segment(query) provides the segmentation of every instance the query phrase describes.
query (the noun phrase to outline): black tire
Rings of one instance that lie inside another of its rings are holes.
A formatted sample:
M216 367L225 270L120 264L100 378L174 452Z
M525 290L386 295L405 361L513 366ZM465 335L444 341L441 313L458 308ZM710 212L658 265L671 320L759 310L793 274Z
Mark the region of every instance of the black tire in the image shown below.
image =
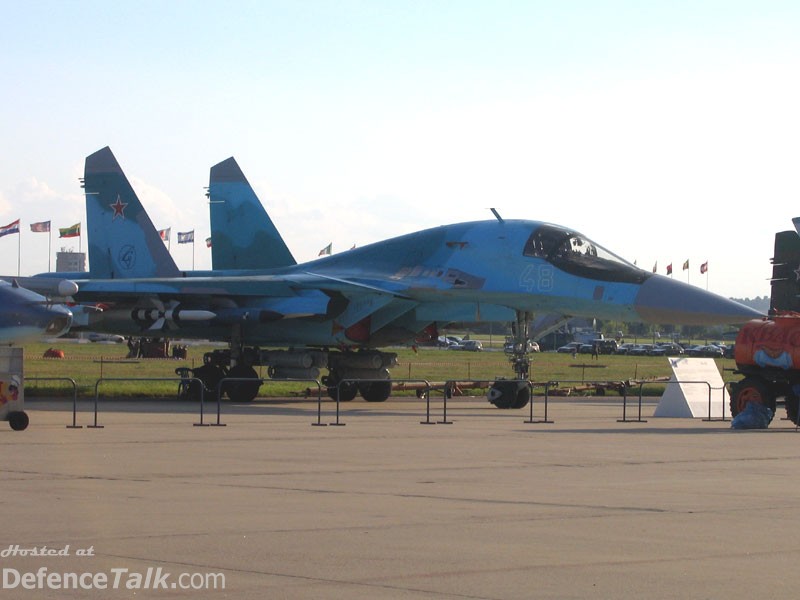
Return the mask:
M516 398L514 403L511 408L518 409L524 408L528 404L530 400L530 388L526 385L519 389L516 393Z
M730 405L731 415L734 417L744 410L747 404L751 402L764 405L772 410L774 415L776 404L776 398L766 383L756 377L747 377L740 382L733 385Z
M8 413L8 419L10 427L15 431L20 431L24 430L28 427L29 423L29 418L27 414L23 411L13 411Z
M338 397L340 402L348 402L353 400L358 393L358 385L354 382L347 382L334 386L329 386L327 391L330 398L335 401Z
M530 399L530 390L527 385L521 385L518 381L512 380L497 380L492 386L489 397L490 402L500 409L517 409L522 408L527 405Z
M229 399L234 402L251 402L257 397L261 382L259 379L258 374L253 367L245 365L236 365L229 370L227 377L234 378L252 379L255 381L231 381L223 383L223 392L226 393Z
M390 397L392 389L391 381L369 382L359 383L358 389L362 397L368 402L384 402Z

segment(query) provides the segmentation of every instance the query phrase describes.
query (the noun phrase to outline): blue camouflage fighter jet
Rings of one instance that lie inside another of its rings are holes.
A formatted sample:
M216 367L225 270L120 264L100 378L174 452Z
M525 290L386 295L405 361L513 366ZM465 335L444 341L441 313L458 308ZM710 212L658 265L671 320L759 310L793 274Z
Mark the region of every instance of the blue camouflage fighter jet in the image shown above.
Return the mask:
M390 239L298 265L263 209L233 158L212 167L209 190L214 258L212 271L179 271L110 149L106 147L87 157L83 182L86 196L90 273L82 278L69 274L79 287L73 298L81 303L103 303L106 309L88 314L88 328L121 334L225 340L231 348L210 354L194 374L211 389L224 377L254 380L229 382L226 393L236 402L255 398L260 384L254 366L266 365L271 378L317 378L321 367L329 370L323 381L332 395L347 401L359 393L368 401L384 401L391 392L390 367L396 364L396 355L378 349L390 345L436 339L439 327L455 321L511 321L515 337L513 364L517 380L528 379L529 323L535 313L666 324L716 324L741 323L762 315L750 308L701 289L642 270L570 228L534 221L501 219L446 225ZM527 387L497 386L489 398L499 408L522 407L528 402ZM262 224L258 227L234 225L246 222Z

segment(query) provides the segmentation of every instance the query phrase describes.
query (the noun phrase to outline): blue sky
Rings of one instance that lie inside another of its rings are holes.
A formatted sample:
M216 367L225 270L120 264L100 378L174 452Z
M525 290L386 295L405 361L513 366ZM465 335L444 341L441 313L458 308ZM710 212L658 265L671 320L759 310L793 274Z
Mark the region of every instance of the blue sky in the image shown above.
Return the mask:
M51 219L55 229L85 220L79 179L85 156L109 144L157 226L208 236L208 208L204 194L210 166L234 155L298 260L310 260L331 241L334 251L445 223L492 218L487 208L496 206L504 217L549 221L571 227L646 269L673 264L674 276L730 297L767 295L774 232L791 228L791 218L800 215L798 168L800 156L800 4L793 2L411 2L12 2L0 0L6 24L0 43L0 64L5 82L0 114L4 150L0 168L0 226L21 217L22 274L47 270L46 235L29 232L30 222ZM17 238L0 237L0 273L17 273ZM172 253L180 268L192 268L192 249L172 242ZM210 266L210 252L200 243L193 252L197 269ZM54 238L53 248L78 248L78 241ZM699 264L709 260L709 279L699 274Z

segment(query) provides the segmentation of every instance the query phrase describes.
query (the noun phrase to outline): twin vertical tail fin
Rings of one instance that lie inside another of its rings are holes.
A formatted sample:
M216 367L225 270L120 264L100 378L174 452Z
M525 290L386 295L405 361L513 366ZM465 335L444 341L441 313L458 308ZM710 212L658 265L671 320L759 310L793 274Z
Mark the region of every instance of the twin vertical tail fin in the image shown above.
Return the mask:
M278 268L295 265L296 261L235 160L233 156L211 167L209 189L211 236L212 266L214 270L262 269Z
M775 237L775 244L774 255L772 259L773 267L771 287L770 315L778 311L791 311L800 312L800 234L795 231L778 232ZM796 228L800 223L799 219L794 219Z
M179 270L110 149L106 147L86 157L83 185L86 196L86 203L90 278L103 278L175 277L180 274Z

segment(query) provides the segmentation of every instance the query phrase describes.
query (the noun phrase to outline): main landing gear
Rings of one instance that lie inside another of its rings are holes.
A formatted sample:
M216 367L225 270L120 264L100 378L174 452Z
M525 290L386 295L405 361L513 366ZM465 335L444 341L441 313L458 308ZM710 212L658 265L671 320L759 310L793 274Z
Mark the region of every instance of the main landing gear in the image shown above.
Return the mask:
M329 397L343 401L352 401L359 393L367 402L382 402L389 398L392 388L389 368L397 364L397 354L370 350L347 351L305 350L278 350L264 351L254 348L243 348L237 354L239 359L233 360L231 350L217 350L204 355L204 364L194 369L183 367L175 371L183 377L199 379L205 387L205 395L214 397L221 381L221 392L234 402L249 402L257 397L261 382L255 366L267 366L267 375L272 379L294 379L306 381L320 380L327 389ZM188 381L181 384L180 394L187 399L200 399L199 384ZM321 368L328 368L329 374L320 378ZM236 381L222 381L235 378Z

